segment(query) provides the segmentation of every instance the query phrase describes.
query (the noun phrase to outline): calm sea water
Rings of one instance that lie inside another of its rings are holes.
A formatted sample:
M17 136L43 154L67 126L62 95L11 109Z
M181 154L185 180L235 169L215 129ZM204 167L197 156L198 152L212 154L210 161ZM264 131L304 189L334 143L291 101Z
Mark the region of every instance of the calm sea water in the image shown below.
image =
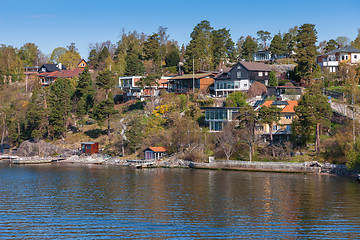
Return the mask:
M126 238L149 239L331 239L360 239L360 184L350 179L328 176L229 171L217 171L182 169L132 169L125 167L88 165L90 166L62 165L15 166L2 163L0 167L0 239L113 239Z

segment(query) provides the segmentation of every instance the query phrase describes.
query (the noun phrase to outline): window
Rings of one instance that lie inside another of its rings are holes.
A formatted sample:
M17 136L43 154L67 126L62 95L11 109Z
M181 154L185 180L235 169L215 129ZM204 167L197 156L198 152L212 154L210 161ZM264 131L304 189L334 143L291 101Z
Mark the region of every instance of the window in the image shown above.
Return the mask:
M273 131L275 131L279 130L279 126L275 125L273 127Z
M244 84L244 87L247 87L247 84Z
M268 72L265 72L265 76L268 76Z
M264 127L262 126L256 126L256 131L264 131Z
M357 55L354 55L354 59L357 59Z
M342 60L345 60L345 56L342 56Z
M237 78L240 79L241 77L241 71L237 71Z
M263 76L263 72L258 72L258 76L260 77Z
M290 115L286 115L285 118L288 119L292 119L292 116Z

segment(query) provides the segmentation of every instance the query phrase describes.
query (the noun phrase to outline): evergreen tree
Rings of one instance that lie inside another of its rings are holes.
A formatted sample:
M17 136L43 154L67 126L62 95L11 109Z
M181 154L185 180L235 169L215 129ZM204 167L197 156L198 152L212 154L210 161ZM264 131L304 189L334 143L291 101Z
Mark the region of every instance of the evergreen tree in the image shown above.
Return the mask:
M180 60L180 56L178 51L174 50L170 52L166 55L165 60L165 62L167 67L177 66L179 64Z
M44 90L39 88L35 88L32 92L31 98L29 102L26 114L26 118L27 122L26 127L26 138L28 139L32 138L37 139L43 137L47 130L47 121L46 114L45 101Z
M266 42L271 39L271 33L267 31L261 30L257 32L259 42L260 40L261 42L261 44L263 49L267 49L267 47Z
M278 86L278 81L276 75L276 73L272 71L270 71L269 76L269 85L273 87Z
M98 73L98 75L96 78L96 85L105 90L106 94L106 99L108 99L108 91L115 86L115 79L112 73L108 70L104 70L104 71Z
M193 72L193 58L194 60L195 72L199 70L210 70L212 57L211 44L211 34L212 28L209 21L203 20L198 24L194 27L193 31L190 36L191 38L189 45L186 47L184 68L185 72Z
M330 127L330 118L332 115L332 110L330 105L327 101L327 98L321 94L320 88L313 86L307 93L302 96L297 107L295 107L295 112L296 116L297 116L293 122L293 143L298 146L303 147L315 136L315 148L316 152L319 152L320 144L320 131L321 127Z
M275 55L275 59L277 59L279 55L285 54L286 52L286 45L284 45L284 43L280 35L276 34L278 35L275 35L271 42L270 47L270 49L271 53Z
M329 40L326 44L325 48L325 52L329 52L337 48L338 44L334 39Z
M125 75L130 76L143 75L145 71L144 65L142 61L140 59L140 55L135 51L134 51L133 47L130 47L126 54L125 60L126 64L125 71Z
M212 67L215 68L219 67L221 63L226 62L227 59L232 60L234 59L234 43L231 38L230 31L225 28L221 29L212 31L211 41L212 57L213 55L212 62Z
M110 120L111 116L118 113L118 111L114 109L115 104L113 100L111 93L110 96L108 99L102 101L94 107L92 114L92 118L93 118L97 121L100 126L102 126L105 121L107 122L107 134L109 137L110 133Z
M48 98L49 108L50 109L49 114L49 121L50 135L53 137L58 137L62 136L65 137L71 110L72 105L71 103L71 99L74 90L70 80L66 79L59 78L50 86L50 93Z
M247 36L242 46L242 58L243 58L248 61L251 61L253 59L253 55L257 50L257 44L255 40L251 36Z
M297 52L296 54L298 66L298 70L297 74L300 79L309 79L314 68L316 63L315 62L317 54L317 49L316 45L317 39L317 35L316 37L317 32L315 29L315 25L311 24L303 24L299 29L297 36Z
M360 28L358 28L358 34L356 38L355 37L354 41L351 42L351 46L353 46L355 48L360 49Z
M246 101L247 98L246 93L244 93L240 91L235 91L237 92L230 93L226 99L226 103L225 101L227 107L241 107L247 104Z
M79 101L82 97L85 102L84 104L85 112L86 113L88 113L91 108L92 108L94 104L95 90L93 84L93 82L91 76L87 67L86 67L83 72L79 76L78 82L76 87L74 96L75 100L75 102Z

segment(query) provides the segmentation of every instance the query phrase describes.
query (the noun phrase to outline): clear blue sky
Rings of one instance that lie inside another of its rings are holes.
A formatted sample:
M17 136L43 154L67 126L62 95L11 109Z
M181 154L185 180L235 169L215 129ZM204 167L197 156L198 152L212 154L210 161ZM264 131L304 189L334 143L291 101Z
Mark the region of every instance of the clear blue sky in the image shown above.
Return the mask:
M339 36L346 36L353 40L357 34L357 30L360 26L360 0L344 0L340 1L328 0L305 0L299 1L291 0L283 1L257 0L247 1L235 0L219 1L209 0L205 1L189 0L178 1L152 0L123 1L119 0L100 1L96 0L81 1L73 0L45 1L13 0L0 0L0 44L11 45L18 48L29 41L36 44L43 53L50 54L57 47L66 47L73 41L79 50L82 57L87 59L89 51L89 44L109 40L114 43L118 41L121 30L142 32L149 34L156 32L159 26L167 27L170 38L175 40L182 44L187 44L190 40L190 34L197 23L203 20L209 20L213 29L226 28L230 30L234 43L241 36L256 36L257 30L266 30L274 34L280 32L287 32L289 28L307 23L315 24L318 32L318 41L335 39Z

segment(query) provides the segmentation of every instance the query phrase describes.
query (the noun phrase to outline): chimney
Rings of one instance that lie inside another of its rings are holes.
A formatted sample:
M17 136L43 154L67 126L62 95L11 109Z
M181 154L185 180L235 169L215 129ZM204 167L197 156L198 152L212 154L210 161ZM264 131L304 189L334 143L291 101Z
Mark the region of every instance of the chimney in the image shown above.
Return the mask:
M62 63L61 62L57 64L59 65L57 66L60 72L61 69L62 71Z

